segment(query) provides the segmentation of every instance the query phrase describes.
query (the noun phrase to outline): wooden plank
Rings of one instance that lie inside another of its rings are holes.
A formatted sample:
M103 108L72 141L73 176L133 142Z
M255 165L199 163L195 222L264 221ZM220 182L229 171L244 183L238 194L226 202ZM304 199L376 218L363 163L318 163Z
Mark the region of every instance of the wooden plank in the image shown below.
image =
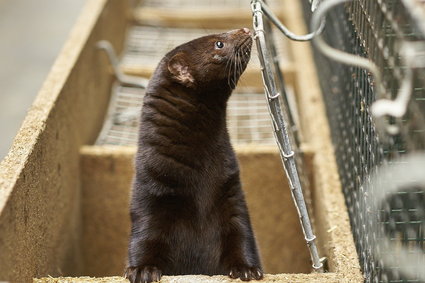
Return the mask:
M266 275L265 278L260 281L252 281L250 282L271 283L333 283L350 282L345 280L334 273L328 273L324 274L288 274ZM187 275L183 276L163 276L160 283L225 283L244 282L239 280L232 280L225 276L216 276L194 275ZM35 279L32 283L70 283L68 282L77 283L126 283L130 282L122 277L109 277L99 278L82 277L78 278L49 278Z
M92 276L108 276L120 274L124 268L127 255L127 246L130 226L129 209L129 199L131 183L133 176L133 163L136 147L108 146L86 146L81 149L82 198L84 223L84 233L83 237L86 269L84 274ZM307 247L304 240L298 218L281 165L281 161L276 146L247 145L243 146L235 146L241 170L241 178L247 201L253 226L259 246L264 268L267 273L308 273L311 269Z
M195 28L216 28L232 28L230 29L252 26L252 17L249 2L247 2L246 8L226 8L224 7L207 10L195 9L186 9L179 11L146 7L137 8L134 13L135 20L140 24L156 25L161 26ZM281 15L278 11L276 15L280 16Z
M315 153L313 161L314 183L313 200L317 217L315 226L319 245L323 256L327 256L330 272L335 272L347 282L363 282L363 277L360 268L357 254L352 235L346 206L338 173L325 107L316 72L320 72L315 66L310 43L302 42L292 42L295 65L297 96L300 116L305 141ZM288 20L288 28L296 34L306 34L308 30L304 22L300 1L283 0Z
M96 48L96 43L102 39L110 40L117 50L122 49L128 17L128 0L88 0L86 5L67 41L29 111L15 139L10 152L0 164L0 280L15 282L28 282L34 277L65 274L70 275L81 273L82 261L80 242L81 234L79 152L80 145L92 143L100 130L109 99L112 78L106 56Z

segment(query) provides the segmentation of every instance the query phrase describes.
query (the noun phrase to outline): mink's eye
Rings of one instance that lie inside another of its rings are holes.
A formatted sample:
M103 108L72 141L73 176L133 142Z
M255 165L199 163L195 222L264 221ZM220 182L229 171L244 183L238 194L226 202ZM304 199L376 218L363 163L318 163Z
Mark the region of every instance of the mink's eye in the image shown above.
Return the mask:
M220 41L217 41L215 44L216 47L220 49L224 47L224 43Z

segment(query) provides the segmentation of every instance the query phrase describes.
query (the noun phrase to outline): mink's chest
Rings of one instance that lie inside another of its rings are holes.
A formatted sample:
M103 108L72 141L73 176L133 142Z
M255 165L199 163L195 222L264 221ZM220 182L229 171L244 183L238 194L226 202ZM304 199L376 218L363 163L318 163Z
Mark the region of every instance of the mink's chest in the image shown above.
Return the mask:
M167 266L168 270L164 270L164 274L216 274L220 264L220 258L222 254L223 240L222 238L223 232L223 215L219 213L219 207L209 208L207 212L204 206L195 199L182 201L179 197L171 198L168 205L163 203L160 209L167 211L169 216L166 221L160 226L167 226L168 229L162 230L168 235L162 234L168 243L170 248L168 256L170 260L174 263Z

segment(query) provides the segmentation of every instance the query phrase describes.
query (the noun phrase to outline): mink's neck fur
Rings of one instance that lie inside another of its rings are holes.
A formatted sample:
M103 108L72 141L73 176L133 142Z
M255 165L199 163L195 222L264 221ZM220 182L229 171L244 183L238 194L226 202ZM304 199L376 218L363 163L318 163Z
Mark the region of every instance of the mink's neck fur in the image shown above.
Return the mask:
M226 104L232 90L227 85L224 91L214 97L214 91L205 92L200 95L192 95L195 91L172 81L163 82L151 86L146 93L139 137L139 147L137 164L146 170L157 181L167 187L163 193L181 193L192 193L200 197L199 187L203 184L206 191L215 183L219 183L217 179L225 177L227 168L217 165L226 158L227 150L230 146L226 123ZM155 194L161 192L155 187ZM148 159L155 162L145 162Z

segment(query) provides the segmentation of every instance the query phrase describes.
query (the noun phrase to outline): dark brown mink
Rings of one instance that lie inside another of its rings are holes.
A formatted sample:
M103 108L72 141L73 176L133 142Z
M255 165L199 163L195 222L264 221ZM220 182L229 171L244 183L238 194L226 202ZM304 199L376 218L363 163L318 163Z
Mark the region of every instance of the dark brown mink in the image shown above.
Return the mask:
M240 76L245 69L250 58L252 39L249 29L243 28L225 33L206 36L191 41L177 47L171 51L161 60L150 81L144 98L136 159L130 211L132 224L128 255L128 265L125 275L131 282L146 282L159 281L162 275L183 275L188 274L227 275L247 281L264 277L240 180L238 163L230 142L226 124L226 103Z

